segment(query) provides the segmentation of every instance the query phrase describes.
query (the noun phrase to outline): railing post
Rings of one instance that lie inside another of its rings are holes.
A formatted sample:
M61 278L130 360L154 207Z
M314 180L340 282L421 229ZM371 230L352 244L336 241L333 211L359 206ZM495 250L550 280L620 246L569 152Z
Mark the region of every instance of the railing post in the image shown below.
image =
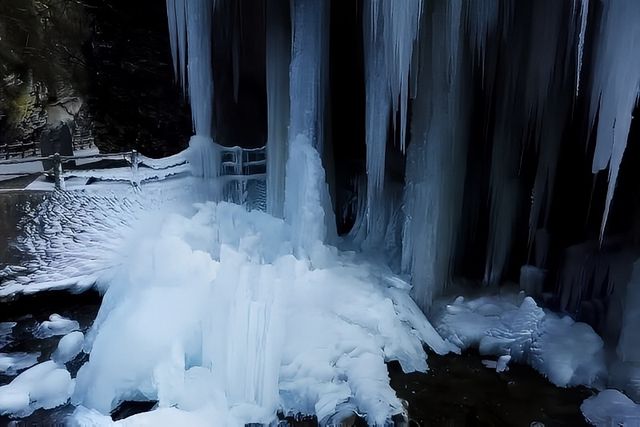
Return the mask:
M53 156L53 163L54 181L55 189L60 190L65 190L64 178L62 175L63 170L62 169L62 162L61 157L59 153L55 153Z
M132 186L137 187L139 186L138 172L139 158L137 150L132 150L130 155L130 159L132 174L131 182Z

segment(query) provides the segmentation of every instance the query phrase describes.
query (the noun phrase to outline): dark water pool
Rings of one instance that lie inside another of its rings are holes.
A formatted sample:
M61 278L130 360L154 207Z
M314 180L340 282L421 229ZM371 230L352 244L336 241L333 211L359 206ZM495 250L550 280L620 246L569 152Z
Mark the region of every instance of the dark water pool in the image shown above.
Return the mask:
M79 322L81 331L85 332L91 325L96 316L101 300L100 296L95 292L89 292L79 295L75 295L60 291L46 292L0 303L0 322L14 322L18 324L13 328L12 341L0 350L5 353L26 352L30 353L39 352L38 362L44 362L50 359L51 355L57 347L60 336L43 339L34 338L32 332L37 325L48 318L52 313L56 313ZM64 425L66 417L73 412L73 407L68 405L51 410L38 410L28 417L21 419L14 419L4 416L0 416L0 426L31 427L58 426ZM74 377L80 367L87 359L87 355L82 355L65 365ZM0 385L8 384L16 376L6 376L0 375Z
M428 360L430 370L426 373L403 374L398 363L389 364L391 383L398 396L408 401L410 417L421 426L550 426L587 426L579 408L583 400L593 395L593 391L584 387L572 388L559 388L548 382L544 377L528 366L512 364L507 372L499 373L484 366L481 360L490 358L481 357L477 352L468 352L462 355L439 356L431 353Z

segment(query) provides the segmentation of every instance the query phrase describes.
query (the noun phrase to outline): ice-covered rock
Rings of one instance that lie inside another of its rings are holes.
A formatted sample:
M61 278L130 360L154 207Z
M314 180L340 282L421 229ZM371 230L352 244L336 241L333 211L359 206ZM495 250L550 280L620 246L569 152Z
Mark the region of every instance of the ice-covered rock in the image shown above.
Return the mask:
M81 352L84 340L84 334L79 331L74 331L61 338L55 351L52 356L52 360L60 364L66 363L72 360Z
M611 389L607 389L590 398L586 399L581 406L581 410L588 422L597 427L619 426L630 427L636 427L640 426L640 406L618 390Z
M66 403L73 392L74 383L68 371L52 361L47 361L33 367L22 373L7 385L0 387L0 415L8 414L20 417L24 417L29 415L39 408L50 409Z
M476 298L467 301L460 296L451 304L445 306L435 321L436 329L442 336L463 349L473 347L478 348L481 354L501 357L495 367L503 368L510 361L529 364L544 375L553 383L559 386L585 385L596 386L606 377L606 370L603 351L603 341L587 324L573 321L569 316L560 317L539 307L531 297L513 296L505 297L497 296Z
M69 319L57 314L52 314L47 321L42 322L33 333L36 338L47 338L59 335L64 335L79 329L79 324L77 321Z

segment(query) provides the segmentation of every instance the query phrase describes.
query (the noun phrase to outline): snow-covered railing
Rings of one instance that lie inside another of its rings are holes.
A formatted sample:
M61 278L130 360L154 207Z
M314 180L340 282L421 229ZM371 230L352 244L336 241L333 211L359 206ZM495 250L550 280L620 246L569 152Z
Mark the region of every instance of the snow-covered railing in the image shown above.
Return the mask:
M31 155L32 157L38 153L39 149L38 145L33 141L31 142L24 142L9 144L10 143L0 144L0 157L5 157L5 159L9 159L13 157L17 157L24 158Z
M65 179L72 178L98 179L102 181L113 181L130 182L132 186L137 186L146 181L166 179L171 176L188 173L189 167L187 157L184 152L160 159L152 159L140 154L135 150L125 152L101 154L96 153L70 156L62 156L57 153L49 156L37 156L20 159L0 160L0 171L3 165L12 165L39 162L50 162L52 168L45 170L45 174L53 175L56 189L65 189ZM265 147L250 149L235 146L233 147L220 147L220 174L219 179L228 186L234 186L239 188L230 191L236 194L246 194L247 190L248 181L254 181L249 187L255 186L255 181L266 181L266 152ZM130 165L129 169L124 167L103 169L65 169L63 164L78 160L93 160L115 159L124 160ZM25 175L33 172L13 171L6 174L0 172L0 175ZM261 195L263 190L258 191Z
M52 168L44 172L47 174L53 174L55 182L55 189L64 189L64 182L65 174L63 170L63 164L72 161L94 159L98 160L109 159L123 159L128 161L131 165L132 174L130 180L132 184L136 183L135 173L140 163L139 156L136 150L126 152L102 154L93 154L69 156L63 156L58 153L48 156L31 157L22 159L12 159L0 161L0 168L4 165L10 165L49 161L52 162ZM21 175L21 173L14 171L7 175Z

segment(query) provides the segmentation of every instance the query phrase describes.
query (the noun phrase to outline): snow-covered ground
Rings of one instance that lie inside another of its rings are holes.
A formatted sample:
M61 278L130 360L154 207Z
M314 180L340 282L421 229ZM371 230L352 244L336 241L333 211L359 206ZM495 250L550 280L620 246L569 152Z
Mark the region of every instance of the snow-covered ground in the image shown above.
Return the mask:
M141 155L137 157L139 163L137 169L129 166L124 167L88 169L86 166L101 161L101 157L91 157L100 155L99 151L95 146L89 149L76 151L74 155L82 158L74 160L76 166L85 166L83 169L67 169L63 167L63 179L66 190L79 190L98 187L104 190L104 186L139 184L152 181L164 180L170 177L184 175L189 173L189 166L183 153L161 159L152 159ZM52 179L46 179L41 161L31 161L31 162L12 164L0 164L0 181L8 180L29 174L42 174L24 189L30 191L53 191L55 187ZM124 159L124 156L115 156L115 159Z
M33 162L14 164L8 164L0 165L0 181L5 181L13 179L29 174L35 174L44 172L42 162L38 161L33 161Z

